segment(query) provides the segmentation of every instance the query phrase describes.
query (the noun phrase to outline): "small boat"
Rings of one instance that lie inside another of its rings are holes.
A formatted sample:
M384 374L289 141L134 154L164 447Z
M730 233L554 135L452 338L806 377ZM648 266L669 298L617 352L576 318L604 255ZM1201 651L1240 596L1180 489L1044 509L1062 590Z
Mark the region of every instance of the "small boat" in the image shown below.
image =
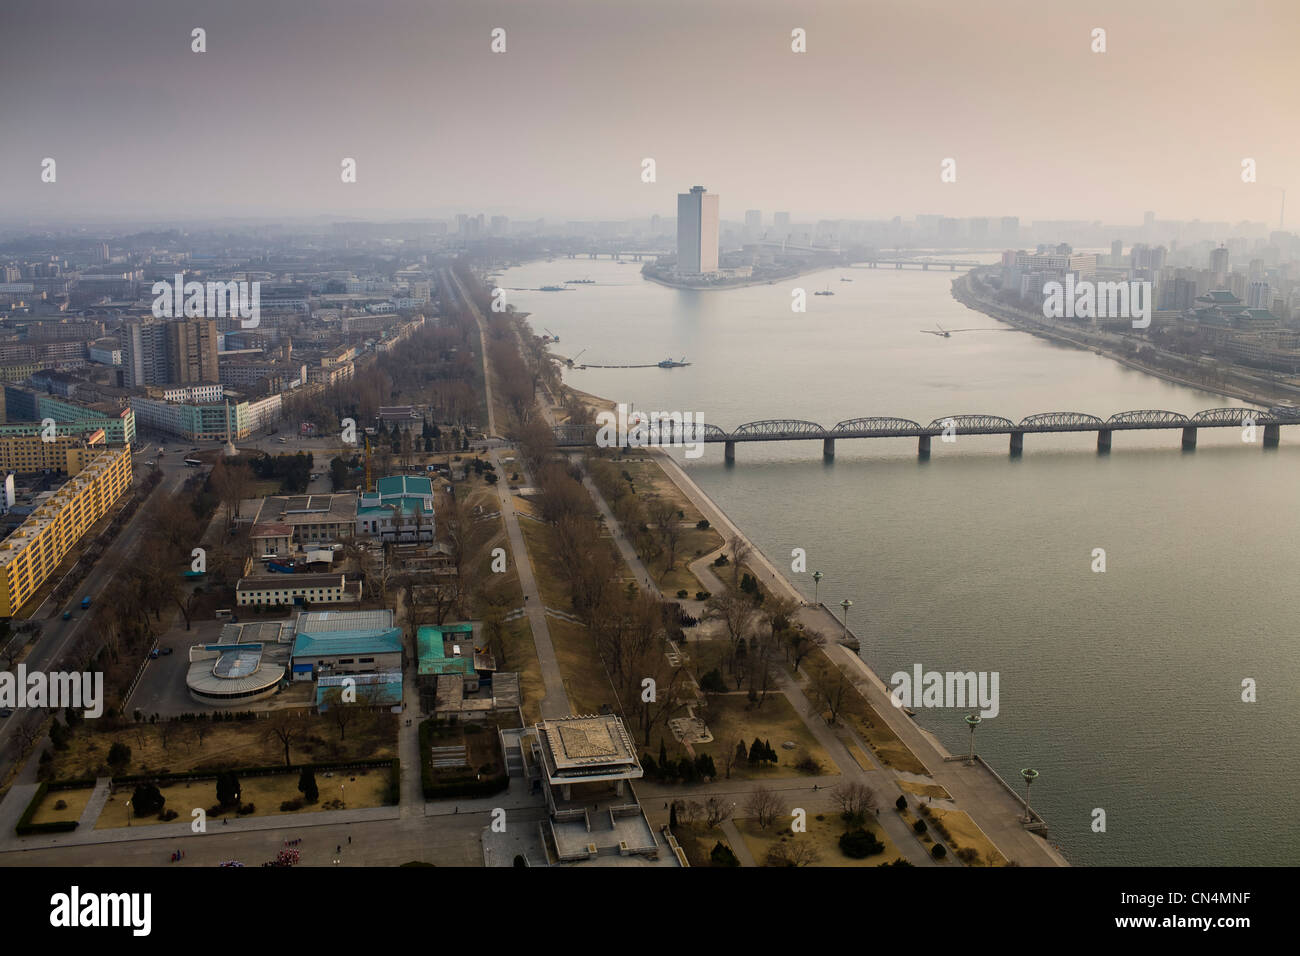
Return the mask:
M561 291L565 291L565 287L562 285L548 285L540 288L540 291L552 292Z
M840 279L841 282L852 282L853 280L852 278L842 277Z
M835 293L829 290L828 286L824 291L818 291L814 292L814 295L819 296L831 296L835 294Z
M684 355L681 361L674 361L670 359L665 359L657 363L658 367L663 368L687 367L690 363L685 361L685 357Z

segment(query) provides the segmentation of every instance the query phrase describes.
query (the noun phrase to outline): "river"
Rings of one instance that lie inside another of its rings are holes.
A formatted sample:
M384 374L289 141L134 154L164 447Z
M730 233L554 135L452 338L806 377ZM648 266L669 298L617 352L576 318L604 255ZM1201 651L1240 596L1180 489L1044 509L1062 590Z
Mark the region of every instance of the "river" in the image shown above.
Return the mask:
M933 440L930 461L917 461L915 438L839 441L834 462L824 462L820 441L738 444L734 467L724 464L720 444L685 464L691 475L778 566L789 568L792 548L806 549L809 569L824 572L819 598L830 607L850 598L849 625L862 640L862 657L885 681L898 670L987 671L1000 674L1000 713L978 728L976 749L1013 784L1024 766L1040 771L1031 798L1071 862L1087 865L1231 865L1289 863L1300 842L1292 797L1300 786L1300 724L1294 706L1300 681L1300 644L1292 632L1300 518L1296 502L1300 428L1283 428L1281 447L1265 451L1231 428L1201 430L1195 452L1181 452L1179 431L1115 432L1112 454L1097 455L1094 434L1026 435L1023 458L1009 457L1006 436ZM1104 417L1122 410L1156 408L1186 413L1242 403L1151 377L1097 355L1006 329L951 299L949 271L842 268L776 284L712 292L679 291L642 280L638 265L559 258L516 266L497 280L535 329L560 335L553 351L591 363L638 364L685 357L689 368L568 370L565 380L574 387L646 410L694 411L723 428L769 418L805 419L827 425L858 416L893 415L926 423L950 414L990 413L1016 420L1039 411L1081 411ZM928 709L916 718L956 754L969 747L963 709ZM596 283L551 293L528 290L587 276ZM807 290L807 313L791 312L791 289ZM1257 681L1258 702L1242 702L1243 680ZM788 575L812 599L811 573ZM956 331L948 338L922 333L939 325ZM1097 548L1105 550L1105 572L1093 571Z

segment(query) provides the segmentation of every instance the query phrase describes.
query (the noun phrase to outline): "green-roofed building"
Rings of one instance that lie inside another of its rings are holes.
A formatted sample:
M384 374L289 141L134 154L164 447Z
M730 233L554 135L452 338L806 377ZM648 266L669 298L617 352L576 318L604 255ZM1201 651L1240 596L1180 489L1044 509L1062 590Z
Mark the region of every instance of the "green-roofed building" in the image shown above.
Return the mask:
M472 622L458 622L449 624L422 626L417 630L417 682L426 686L435 686L439 677L457 675L463 679L465 692L477 693L480 678L496 670L493 656L484 649L476 647L476 638L480 626Z
M428 477L400 475L377 479L376 491L362 493L359 498L357 516L357 534L374 536L382 540L409 541L432 541L435 537L434 500L432 481Z

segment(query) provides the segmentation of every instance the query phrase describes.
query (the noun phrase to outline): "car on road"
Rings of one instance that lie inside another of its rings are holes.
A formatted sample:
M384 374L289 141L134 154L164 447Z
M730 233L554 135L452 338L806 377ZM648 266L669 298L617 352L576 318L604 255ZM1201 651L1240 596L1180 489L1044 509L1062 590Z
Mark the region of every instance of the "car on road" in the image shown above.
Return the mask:
M159 656L159 650L155 648L151 651L149 655L150 659L157 659Z
M65 621L72 619L72 612L65 610L62 615L62 619Z
M148 466L155 466L156 462L153 460L149 460L144 463Z

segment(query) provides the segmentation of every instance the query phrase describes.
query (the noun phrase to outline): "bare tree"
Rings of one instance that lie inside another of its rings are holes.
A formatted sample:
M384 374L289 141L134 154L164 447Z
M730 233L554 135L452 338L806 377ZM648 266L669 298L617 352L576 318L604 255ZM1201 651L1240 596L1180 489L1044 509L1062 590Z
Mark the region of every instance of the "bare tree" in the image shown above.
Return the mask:
M820 856L814 845L806 839L801 839L797 836L792 839L781 840L769 849L766 859L766 865L776 867L802 867L811 865L819 861Z
M704 804L705 819L709 828L714 828L732 817L734 810L734 803L729 800L710 797Z
M283 746L285 765L291 766L290 751L291 746L299 742L305 733L305 726L299 717L287 711L276 711L269 719L266 732L267 737L277 740Z
M752 547L748 541L738 535L732 538L730 542L732 557L732 588L738 592L742 565L748 560L752 552Z
M845 818L852 822L861 822L866 816L868 812L876 808L875 792L870 787L860 782L847 782L838 785L832 789L832 797Z
M779 817L783 817L786 813L786 806L781 796L761 785L751 792L750 797L746 805L746 812L753 819L761 829L765 830L773 824Z
M848 692L852 685L844 671L830 662L826 662L813 674L810 686L811 695L822 711L830 713L826 721L830 724L834 724L843 708Z

